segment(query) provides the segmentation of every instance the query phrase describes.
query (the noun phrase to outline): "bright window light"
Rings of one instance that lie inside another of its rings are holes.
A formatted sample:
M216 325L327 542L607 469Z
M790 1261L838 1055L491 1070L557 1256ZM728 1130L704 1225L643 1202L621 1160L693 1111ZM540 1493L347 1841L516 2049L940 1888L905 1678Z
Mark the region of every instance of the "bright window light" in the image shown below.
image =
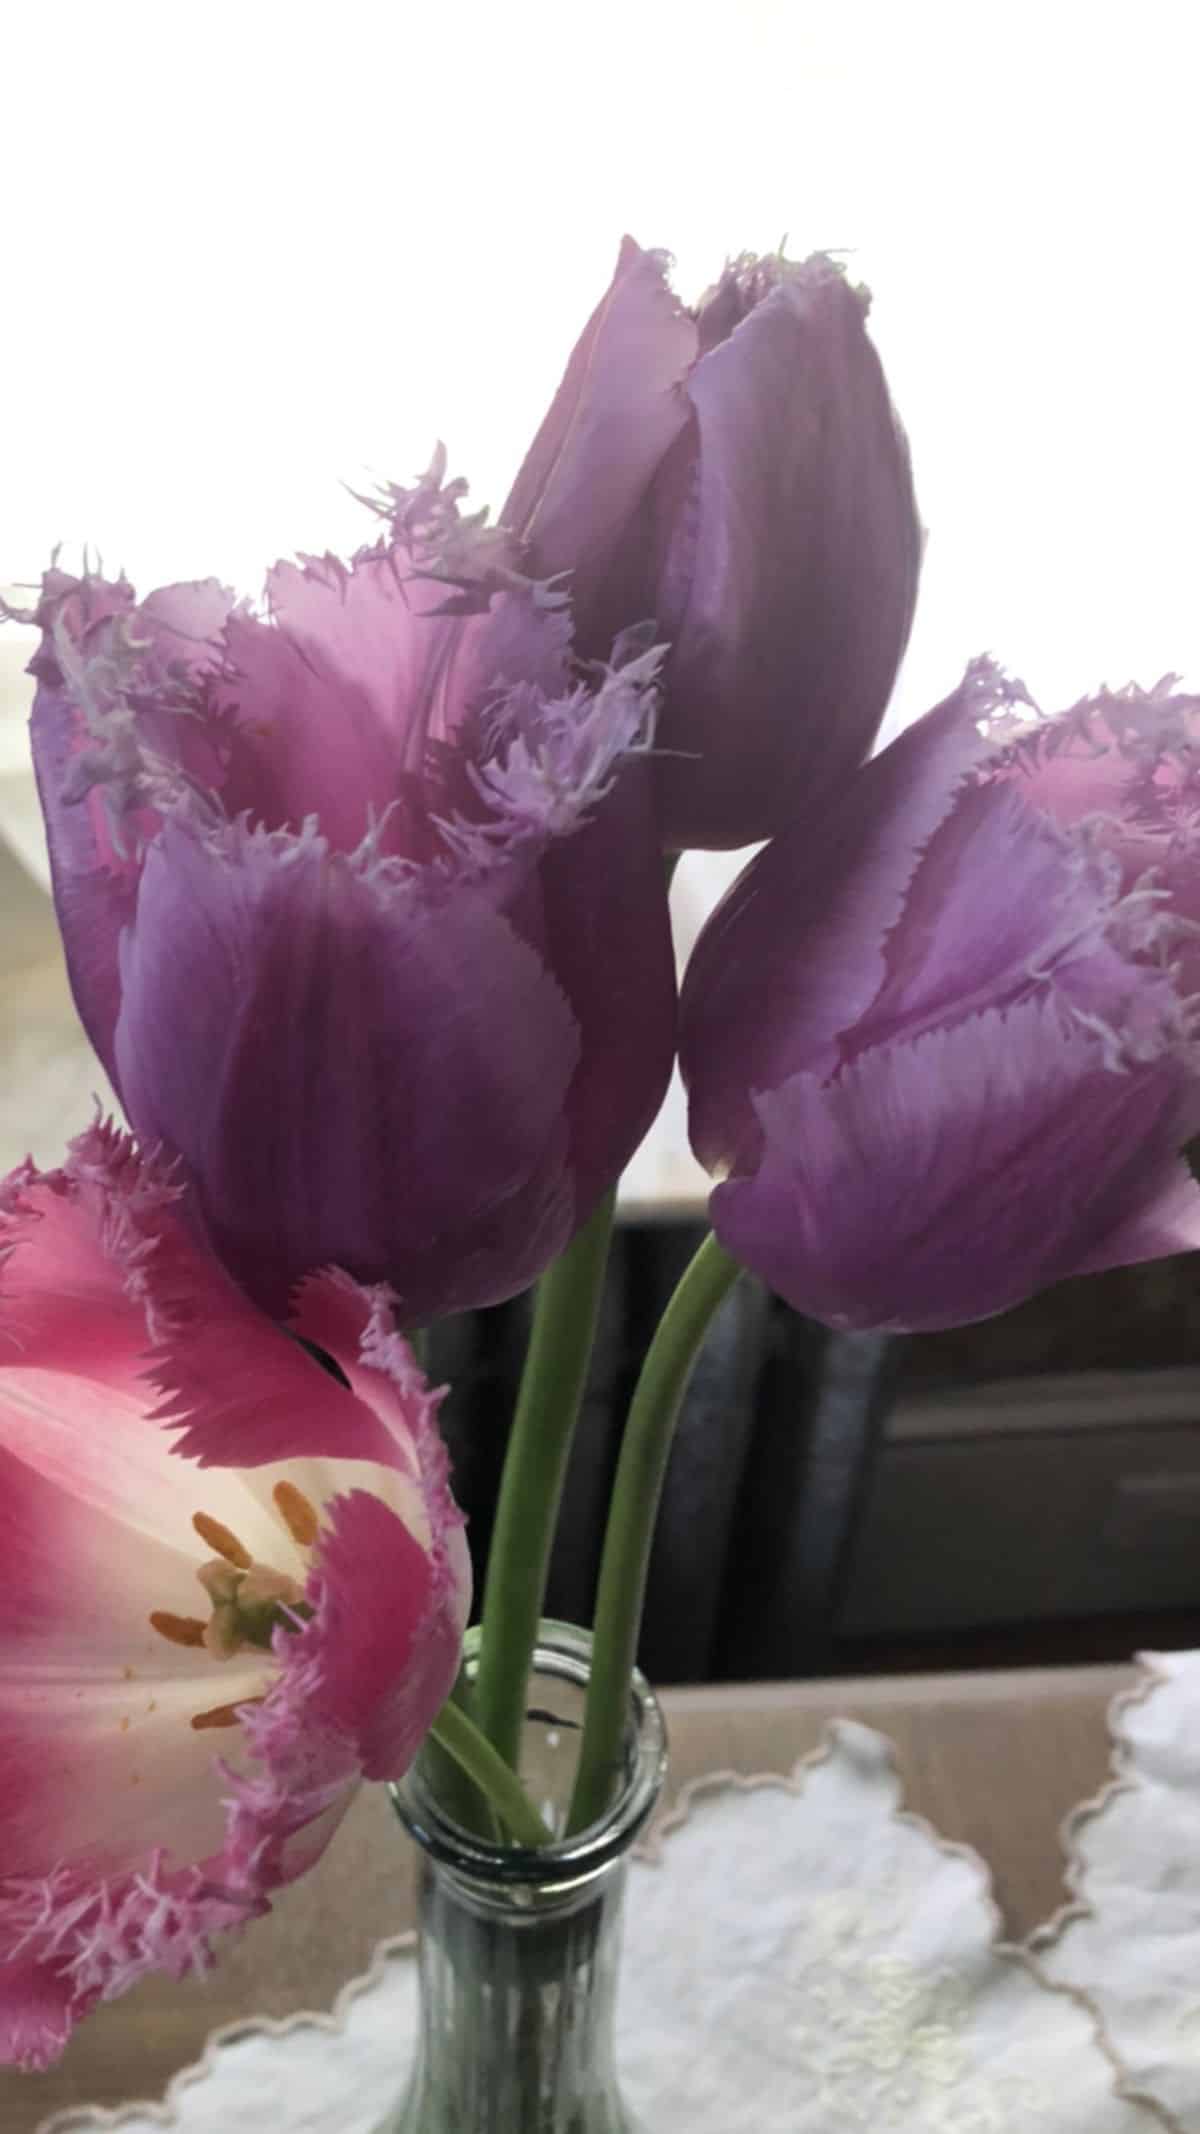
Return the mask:
M576 332L607 278L622 229L675 250L681 291L696 295L734 249L848 247L912 442L929 541L922 607L890 727L924 709L985 646L1054 706L1098 682L1200 667L1194 512L1199 473L1192 0L842 0L830 5L658 0L436 7L197 0L33 8L5 35L6 381L0 580L28 580L57 540L75 557L85 542L141 584L213 572L252 592L278 552L356 546L368 522L341 484L416 473L441 435L478 501L498 503Z

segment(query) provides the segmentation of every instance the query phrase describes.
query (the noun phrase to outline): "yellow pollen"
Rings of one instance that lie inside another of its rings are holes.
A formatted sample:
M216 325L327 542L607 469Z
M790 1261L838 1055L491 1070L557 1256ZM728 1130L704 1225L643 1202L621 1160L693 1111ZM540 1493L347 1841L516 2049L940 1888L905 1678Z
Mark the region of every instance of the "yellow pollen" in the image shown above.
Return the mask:
M191 1727L195 1730L226 1728L236 1724L238 1712L244 1703L262 1703L262 1698L241 1700L236 1704L225 1704L193 1715L190 1722Z
M119 1722L119 1731L124 1734L129 1730L131 1722L128 1716L123 1716Z
M253 1561L252 1557L235 1535L219 1521L205 1513L201 1512L194 1515L192 1522L194 1529L201 1539L219 1555L238 1569L249 1570Z
M319 1529L318 1515L310 1500L293 1484L285 1480L280 1482L274 1487L273 1498L278 1511L293 1539L302 1547L310 1547L315 1540Z
M200 1648L204 1645L205 1623L197 1618L180 1616L167 1611L151 1611L149 1618L150 1625L157 1633L168 1641L179 1646Z

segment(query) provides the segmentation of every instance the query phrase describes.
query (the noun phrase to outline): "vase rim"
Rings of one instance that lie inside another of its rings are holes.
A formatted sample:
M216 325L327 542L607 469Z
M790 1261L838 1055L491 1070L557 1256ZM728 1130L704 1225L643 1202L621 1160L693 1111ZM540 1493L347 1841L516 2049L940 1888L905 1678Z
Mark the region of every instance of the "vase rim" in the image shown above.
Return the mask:
M436 1860L480 1881L537 1888L544 1893L590 1881L626 1854L655 1808L666 1772L666 1727L661 1707L645 1677L635 1668L631 1677L623 1785L604 1814L587 1828L542 1847L497 1844L463 1827L447 1813L417 1761L403 1778L388 1786L395 1808L410 1834ZM578 1626L545 1617L539 1624L531 1672L585 1684L591 1667L592 1635ZM464 1634L464 1662L469 1670L478 1653L481 1627L474 1625Z

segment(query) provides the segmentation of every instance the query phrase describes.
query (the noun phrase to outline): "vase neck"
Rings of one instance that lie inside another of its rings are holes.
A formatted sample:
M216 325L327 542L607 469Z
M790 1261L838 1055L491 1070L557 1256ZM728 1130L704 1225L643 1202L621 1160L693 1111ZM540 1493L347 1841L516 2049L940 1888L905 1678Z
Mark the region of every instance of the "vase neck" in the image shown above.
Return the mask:
M657 1799L666 1764L662 1715L645 1681L634 1673L625 1751L608 1812L588 1829L533 1850L486 1836L487 1815L461 1818L461 1789L438 1755L425 1753L392 1792L401 1819L421 1849L420 2034L415 2069L401 2113L380 2134L638 2134L619 2098L615 2072L614 2026L622 1901L627 1858ZM590 1661L590 1639L572 1626L544 1622L531 1669L519 1764L522 1782L552 1831L566 1830ZM467 1632L463 1670L469 1694L478 1650L477 1633Z

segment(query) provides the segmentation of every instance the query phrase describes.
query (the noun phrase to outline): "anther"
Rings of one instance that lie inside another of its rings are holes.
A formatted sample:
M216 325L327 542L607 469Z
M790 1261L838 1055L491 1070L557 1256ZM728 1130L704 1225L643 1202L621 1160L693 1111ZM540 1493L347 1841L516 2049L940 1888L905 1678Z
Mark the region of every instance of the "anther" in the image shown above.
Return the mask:
M250 1570L253 1561L252 1557L235 1535L221 1522L200 1511L193 1516L192 1524L195 1531L215 1552L237 1568L243 1570Z
M285 1480L278 1482L273 1491L273 1498L277 1509L293 1539L302 1547L310 1547L315 1540L319 1529L318 1515L310 1500L293 1484Z
M201 1648L204 1644L205 1624L200 1619L180 1616L166 1611L152 1611L149 1617L150 1625L157 1633L168 1641L179 1646Z
M218 1706L193 1715L190 1721L192 1729L199 1730L227 1728L236 1725L239 1711L248 1703L260 1703L264 1700L260 1697Z

